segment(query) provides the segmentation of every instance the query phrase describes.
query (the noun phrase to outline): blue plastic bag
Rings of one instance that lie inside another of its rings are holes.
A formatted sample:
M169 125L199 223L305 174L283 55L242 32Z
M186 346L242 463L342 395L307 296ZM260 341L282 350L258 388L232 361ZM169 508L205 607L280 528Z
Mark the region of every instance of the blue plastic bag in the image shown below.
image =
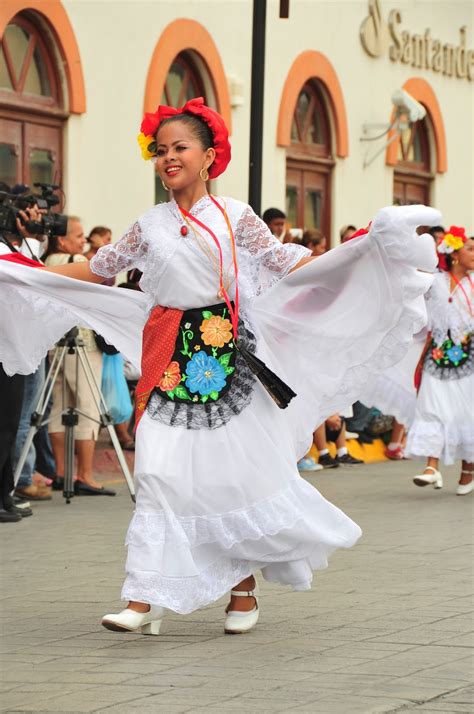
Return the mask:
M107 406L107 409L112 418L114 424L124 423L130 419L133 409L128 387L124 374L124 362L121 354L108 355L104 353L103 359L101 389Z

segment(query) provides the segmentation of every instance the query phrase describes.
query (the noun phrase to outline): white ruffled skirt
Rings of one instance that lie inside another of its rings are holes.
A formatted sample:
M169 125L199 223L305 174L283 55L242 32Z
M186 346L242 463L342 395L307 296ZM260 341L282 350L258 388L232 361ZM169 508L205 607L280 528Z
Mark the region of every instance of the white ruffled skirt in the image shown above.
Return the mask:
M257 381L250 405L222 427L212 430L192 430L164 425L145 414L137 428L135 473L137 504L127 535L128 554L123 598L161 605L183 614L215 601L246 576L260 568L265 578L300 590L310 588L313 571L325 567L329 556L336 548L353 546L362 533L358 526L299 476L295 463L308 451L314 426L356 400L368 379L401 359L426 320L423 294L431 284L431 276L416 269L433 268L433 242L416 236L415 226L440 222L439 212L420 207L383 210L374 221L369 234L332 251L291 274L244 307L245 316L257 338L257 355L298 393L286 410L280 410ZM32 372L40 358L66 330L78 323L96 330L136 365L140 360L141 333L146 319L146 295L77 281L46 272L0 261L0 299L17 308L15 313L0 312L0 358L8 372Z
M424 371L418 397L415 418L408 435L406 453L413 458L428 458L429 456L441 459L445 465L450 465L461 459L474 463L474 374L455 380L440 380Z

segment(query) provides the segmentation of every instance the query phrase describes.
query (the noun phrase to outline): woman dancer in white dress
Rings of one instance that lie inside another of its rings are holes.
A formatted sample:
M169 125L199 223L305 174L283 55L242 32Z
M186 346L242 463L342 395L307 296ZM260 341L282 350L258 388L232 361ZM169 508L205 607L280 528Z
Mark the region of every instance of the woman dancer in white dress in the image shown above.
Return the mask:
M296 464L311 444L313 426L353 402L370 375L399 360L426 319L423 296L431 283L431 276L418 270L432 268L424 239L416 235L416 226L440 223L439 212L424 207L386 208L376 216L369 233L313 261L302 246L280 244L247 204L207 194L206 179L221 174L231 157L223 120L199 100L191 100L179 111L164 106L144 118L140 140L145 158L156 156L156 168L165 185L173 191L173 201L153 207L137 221L117 244L102 247L90 263L37 270L0 260L0 298L6 293L16 306L14 315L0 313L0 356L8 372L29 372L45 350L78 321L98 331L134 364L140 363L140 344L143 331L142 379L139 397L135 471L137 503L128 533L127 574L122 594L128 605L121 613L104 616L103 623L108 629L158 634L164 607L185 614L213 602L231 590L224 631L242 633L254 627L259 613L253 574L260 569L265 579L305 590L311 586L312 571L326 567L329 555L337 548L353 546L361 534L360 528L298 475ZM96 283L134 265L143 271L141 292L112 290ZM280 379L252 359L255 353ZM234 348L238 330L239 350Z
M438 251L441 255L440 266L444 271L436 275L432 286L427 296L429 339L423 365L421 384L418 395L415 418L408 436L407 453L416 458L427 457L427 465L423 473L415 476L414 483L419 486L433 485L437 489L442 488L443 480L439 468L440 459L448 466L460 458L462 462L461 476L456 491L457 495L467 495L473 490L474 450L474 347L473 343L474 323L474 283L469 273L474 270L474 239L466 237L464 229L452 225L438 246Z

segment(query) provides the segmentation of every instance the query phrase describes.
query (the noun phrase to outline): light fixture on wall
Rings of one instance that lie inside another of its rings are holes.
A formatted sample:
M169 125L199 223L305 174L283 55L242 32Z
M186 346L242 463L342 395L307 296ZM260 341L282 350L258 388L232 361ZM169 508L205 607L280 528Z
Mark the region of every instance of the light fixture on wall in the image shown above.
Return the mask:
M395 113L392 121L389 125L385 124L371 124L365 123L362 128L363 135L360 139L361 142L371 142L380 140L392 133L382 147L372 154L369 147L365 154L364 159L363 168L370 166L377 157L384 152L390 144L398 139L402 133L414 123L423 119L426 115L426 109L407 92L402 89L398 89L392 95L391 99L395 109ZM381 128L383 132L370 136L374 132L380 132Z
M227 75L227 80L229 91L230 98L230 102L232 107L242 106L244 103L244 84L241 79L236 76L231 74L232 75Z

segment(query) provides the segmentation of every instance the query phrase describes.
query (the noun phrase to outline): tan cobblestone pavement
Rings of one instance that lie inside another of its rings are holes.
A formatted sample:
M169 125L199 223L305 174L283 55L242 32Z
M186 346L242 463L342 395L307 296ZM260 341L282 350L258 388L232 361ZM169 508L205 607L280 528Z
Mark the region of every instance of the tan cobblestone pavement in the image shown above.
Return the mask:
M112 633L99 628L101 614L118 608L124 557L123 540L132 504L122 484L116 498L79 497L68 507L56 493L53 502L37 504L33 517L16 524L2 524L1 610L2 646L0 712L94 712L121 714L206 712L346 714L418 711L426 713L474 712L473 657L473 497L455 497L456 469L445 469L446 485L442 491L419 489L410 483L417 466L409 461L340 469L309 476L323 494L350 514L364 529L363 539L354 549L334 554L329 569L317 575L311 593L295 593L261 581L261 620L253 633L238 637L223 636L223 601L187 617L168 615L159 638Z

